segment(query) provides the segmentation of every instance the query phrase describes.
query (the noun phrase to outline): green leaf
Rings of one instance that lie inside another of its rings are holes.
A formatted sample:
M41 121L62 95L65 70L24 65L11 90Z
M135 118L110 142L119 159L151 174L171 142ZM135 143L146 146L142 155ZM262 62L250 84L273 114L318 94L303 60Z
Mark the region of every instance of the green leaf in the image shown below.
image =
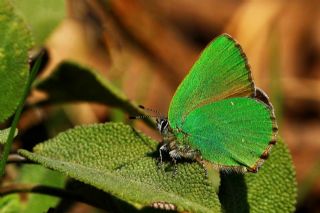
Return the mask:
M173 178L173 167L166 162L160 170L157 166L157 143L143 135L134 131L131 127L118 123L110 123L78 127L60 134L55 138L36 146L33 153L23 150L19 151L22 155L45 166L61 172L85 183L89 184L112 194L138 207L148 206L155 202L164 202L174 204L179 211L204 212L221 212L220 206L215 189L219 178L217 177L207 179L202 168L197 163L185 162L178 162L178 175ZM219 198L225 212L293 212L297 196L295 174L290 155L283 142L279 141L273 149L269 158L257 174L241 174L227 173L222 174Z
M19 119L22 112L23 106L26 99L32 83L39 69L42 57L41 55L36 61L36 62L32 68L31 71L24 88L23 94L20 100L15 114L13 118L12 123L4 149L2 154L2 158L0 160L0 176L4 175L5 165L9 155L12 146L14 135L15 134Z
M29 193L24 196L22 200L19 194L10 194L0 198L0 213L28 213L30 212L35 213L42 213L47 211L50 207L54 207L58 202L59 198L41 194L37 194ZM21 170L19 174L18 180L19 184L27 184L44 185L54 187L63 188L64 184L65 177L60 173L50 170L39 165L24 165Z
M65 178L59 173L55 171L50 170L39 165L24 165L20 172L21 176L19 182L25 184L38 184L55 187L61 188L64 186L64 182ZM33 194L29 193L27 201L20 211L22 213L26 213L31 212L36 213L40 213L44 212L51 207L53 207L59 202L59 198L46 195Z
M48 103L59 103L75 101L97 102L111 106L118 107L132 115L138 115L143 114L139 108L128 100L125 95L114 86L106 79L98 74L97 72L71 62L62 62L49 77L36 83L35 88L45 92L49 95ZM146 119L149 124L153 124L150 120Z
M133 130L132 127L119 123L110 123L106 124L100 124L77 127L73 129L60 134L54 138L38 145L34 149L34 154L25 150L19 150L20 154L49 168L56 170L85 183L92 185L141 208L159 202L164 202L172 204L176 207L178 211L203 212L220 212L220 204L216 193L214 184L206 177L202 167L194 162L185 162L177 164L178 170L178 174L173 178L173 166L169 163L164 163L163 169L159 169L157 165L157 159L158 155L156 142Z
M65 0L45 0L47 1L39 0L14 0L13 3L17 10L22 16L30 26L34 36L37 44L42 44L55 28L61 21L65 16Z
M289 152L283 141L279 140L272 150L269 158L260 169L258 173L254 174L226 174L221 176L221 183L219 195L220 200L226 212L294 212L297 196L295 172Z
M12 194L7 196L1 197L0 198L0 212L3 213L16 213L20 212L20 208L19 197L17 194Z
M5 144L7 140L10 130L10 128L8 128L6 129L0 130L0 144ZM14 134L14 138L18 133L18 129L16 129Z
M1 0L0 3L0 80L0 123L12 115L18 104L22 96L24 87L27 81L29 68L28 65L28 51L32 45L31 35L24 22L18 17L10 4L7 0Z

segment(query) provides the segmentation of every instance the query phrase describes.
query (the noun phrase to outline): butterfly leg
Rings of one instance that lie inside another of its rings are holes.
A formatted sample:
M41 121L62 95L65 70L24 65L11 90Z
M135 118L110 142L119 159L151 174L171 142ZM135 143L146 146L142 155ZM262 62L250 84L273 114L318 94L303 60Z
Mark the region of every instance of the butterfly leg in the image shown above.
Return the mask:
M178 150L173 150L169 152L169 154L171 158L174 165L174 169L173 176L176 176L178 171L177 164L177 159L181 157L177 151Z
M159 149L160 163L161 166L163 162L162 151L166 151L167 149L167 144L162 145Z
M198 162L197 163L201 165L205 172L205 176L208 177L208 172L203 159L201 155L200 154L194 159Z
M175 177L176 176L178 171L177 166L177 160L174 158L172 158L172 160L174 164L174 168L173 177Z
M201 155L200 151L196 150L193 149L188 146L183 146L180 148L180 152L177 153L178 156L181 156L187 159L195 160L198 164L200 164L202 168L203 168L205 172L205 176L208 177L208 172L203 159Z

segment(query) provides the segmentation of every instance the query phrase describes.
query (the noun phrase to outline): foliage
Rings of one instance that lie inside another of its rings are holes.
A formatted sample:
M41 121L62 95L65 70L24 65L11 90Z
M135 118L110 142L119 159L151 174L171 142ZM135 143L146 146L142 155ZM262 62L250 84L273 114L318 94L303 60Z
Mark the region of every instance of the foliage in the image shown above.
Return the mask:
M0 144L5 144L9 134L10 128L5 129L1 130L0 131ZM18 130L16 129L14 136L14 137L18 134Z
M133 115L142 113L137 106L130 102L124 94L107 80L105 79L96 72L83 66L81 66L73 62L65 61L60 63L50 76L35 83L36 89L46 92L50 98L41 104L56 104L60 103L77 101L96 102L119 108ZM149 124L152 125L152 121L146 119ZM60 87L56 87L59 83ZM84 91L83 88L87 88Z
M211 179L206 178L203 169L195 162L184 162L178 163L178 174L173 176L172 166L168 161L158 169L157 162L157 142L136 131L129 126L119 123L107 123L84 126L80 126L60 134L56 137L36 146L33 153L25 150L20 150L20 154L47 167L61 172L76 179L99 188L141 208L160 202L173 204L179 211L202 212L219 212L221 207L219 199L227 212L245 212L249 209L253 212L267 212L271 209L277 209L283 212L293 212L296 193L295 188L295 178L290 156L287 149L281 141L276 145L269 159L257 174L222 174L219 198L215 191L215 186Z
M29 31L26 25L21 18L15 15L14 10L10 3L6 0L2 0L0 3L0 33L1 37L0 42L0 59L1 63L0 68L0 113L0 122L2 122L13 114L22 96L24 85L26 84L28 76L28 51L32 45L32 39Z
M182 212L293 212L295 208L296 192L295 173L289 151L281 139L275 145L269 158L257 174L220 173L210 168L208 178L203 169L197 162L180 160L177 165L178 173L174 176L174 166L168 156L160 166L159 163L158 142L137 131L131 126L121 123L108 122L103 124L82 125L63 132L35 146L33 151L21 148L18 152L25 158L41 165L26 165L15 169L21 175L11 183L35 186L44 185L69 195L70 189L64 186L65 176L78 180L90 188L91 193L83 193L83 191L73 191L74 198L100 208L111 209L114 205L121 212L157 212L153 207ZM126 95L94 70L71 61L62 61L49 76L34 83L34 89L40 90L48 94L48 99L36 105L39 107L82 101L95 102L120 109L132 115L143 114L137 106L128 99ZM0 60L0 122L2 123L14 113L19 103L23 103L23 89L27 85L28 73L28 51L32 46L32 38L28 28L7 0L0 0ZM42 44L63 17L63 1L22 1L14 0L13 4L31 27L32 32L38 45ZM41 191L43 195L29 194L27 200L20 199L14 192L37 192L34 187L7 191L4 186L0 191L0 206L1 212L43 212L54 206L58 206L59 199L48 195L55 195L50 191ZM0 130L0 147L4 146L9 134L9 129ZM48 14L42 7L55 8L56 13ZM151 127L154 123L149 119L144 119ZM12 134L16 123L12 122ZM8 181L6 176L3 182Z
M47 1L39 0L14 0L13 3L19 15L20 15L25 19L29 26L35 38L36 44L42 44L59 23L63 19L65 15L64 8L65 1L61 0L45 0Z
M30 193L23 198L25 199L21 199L21 197L15 194L8 195L1 199L0 200L0 206L1 212L9 212L13 213L15 212L19 213L40 212L46 212L48 208L55 206L58 202L59 198L47 195L43 195L35 194ZM20 174L18 178L18 182L27 185L43 185L61 188L64 186L64 182L65 178L61 173L50 170L39 165L23 165Z

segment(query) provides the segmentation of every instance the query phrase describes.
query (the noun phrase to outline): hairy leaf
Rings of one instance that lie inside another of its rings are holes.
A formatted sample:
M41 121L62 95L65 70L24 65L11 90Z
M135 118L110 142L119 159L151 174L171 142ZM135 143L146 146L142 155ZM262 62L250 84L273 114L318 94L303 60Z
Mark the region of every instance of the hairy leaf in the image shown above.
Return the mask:
M226 212L294 212L297 195L295 173L294 169L292 165L292 160L287 148L284 143L280 140L272 150L269 158L260 169L258 173L254 174L225 174L221 176L221 183L219 195L220 200Z
M15 13L10 3L6 0L1 0L0 3L0 70L0 123L12 115L18 104L22 96L24 87L28 77L28 51L32 44L31 35L24 22Z
M142 207L155 203L168 205L173 203L179 211L202 212L221 212L220 204L217 199L216 188L219 177L215 176L213 180L205 177L203 169L196 162L178 162L178 176L173 177L173 167L167 161L159 170L156 159L158 155L156 142L135 131L131 127L118 123L109 123L78 127L72 130L62 133L55 138L36 146L33 153L23 150L19 152L30 159L40 163L47 167L60 171L76 179L110 193L130 203ZM220 201L225 212L290 212L294 211L296 196L296 189L295 174L290 155L281 140L272 151L270 157L257 174L245 174L223 173L219 194Z
M83 182L97 187L139 207L149 206L155 203L159 203L174 207L179 211L202 212L216 212L220 211L220 206L217 195L215 192L214 185L205 175L203 168L194 162L186 162L178 164L178 174L173 177L173 166L169 163L165 163L161 169L158 168L156 158L158 155L156 142L135 131L129 126L119 123L111 123L107 124L100 124L78 127L60 134L55 138L36 146L33 153L24 150L20 150L21 154L28 158Z
M5 144L9 134L10 130L10 128L8 128L6 129L0 130L0 144ZM14 138L18 133L18 129L16 129L14 134Z
M36 83L34 87L49 94L49 98L46 103L59 103L77 101L96 102L115 107L118 107L132 115L137 115L142 114L141 110L129 101L124 94L120 91L108 81L96 72L84 67L71 62L62 62L49 77ZM152 125L151 121L147 119L148 123Z

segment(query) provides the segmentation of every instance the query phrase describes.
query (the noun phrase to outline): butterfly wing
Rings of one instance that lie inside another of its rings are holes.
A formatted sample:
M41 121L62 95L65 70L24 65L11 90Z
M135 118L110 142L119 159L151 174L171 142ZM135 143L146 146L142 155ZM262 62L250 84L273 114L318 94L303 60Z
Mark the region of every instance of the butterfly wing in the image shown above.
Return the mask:
M258 168L262 163L263 157L266 157L270 149L276 138L276 126L272 109L265 104L257 100L250 98L230 98L220 101L211 103L200 107L192 111L186 118L181 128L188 136L188 143L195 149L200 150L203 158L215 164L229 167L245 167L254 170Z
M241 48L229 35L223 34L215 39L208 45L183 81L177 89L170 105L168 115L170 124L172 127L179 126L185 119L188 114L195 109L203 105L230 97L248 97L254 95L254 85L251 78L251 73L245 56Z
M263 162L262 158L267 155L271 147L275 142L277 128L273 113L272 105L262 101L269 101L262 91L257 97L253 82L251 78L251 73L245 56L240 46L229 35L222 35L209 44L178 88L171 102L168 115L170 125L173 129L180 130L177 134L178 140L185 140L185 134L188 134L187 141L194 149L200 150L203 158L218 165L243 168L244 167L254 170Z

